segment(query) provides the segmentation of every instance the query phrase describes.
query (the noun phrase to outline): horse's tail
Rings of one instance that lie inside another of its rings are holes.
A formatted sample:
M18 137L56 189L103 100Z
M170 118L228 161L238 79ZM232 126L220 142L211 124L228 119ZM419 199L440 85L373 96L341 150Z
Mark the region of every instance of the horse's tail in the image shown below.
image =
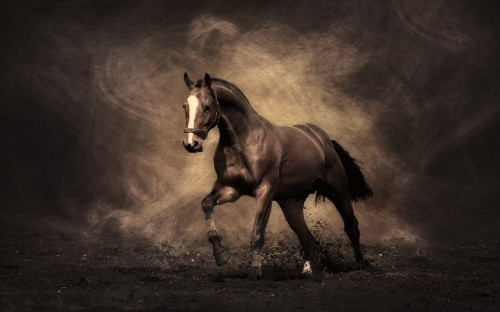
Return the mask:
M339 156L343 165L348 178L350 195L351 195L351 200L356 202L359 201L364 200L374 195L368 183L365 180L357 161L353 158L350 155L342 146L332 139L331 141L336 151Z

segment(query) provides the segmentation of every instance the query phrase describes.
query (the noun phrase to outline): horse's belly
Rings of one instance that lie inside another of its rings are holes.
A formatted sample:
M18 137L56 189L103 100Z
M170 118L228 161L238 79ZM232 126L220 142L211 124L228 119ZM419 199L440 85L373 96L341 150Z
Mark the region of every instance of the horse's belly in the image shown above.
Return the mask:
M312 192L311 186L320 176L323 169L323 163L316 153L310 153L303 151L292 159L284 159L280 168L279 180L276 197L285 197L296 196Z
M279 181L276 193L276 198L291 197L297 196L301 195L305 193L313 193L312 184L320 177L321 171L320 166L305 166L301 168L296 168L292 171L285 170L280 173Z

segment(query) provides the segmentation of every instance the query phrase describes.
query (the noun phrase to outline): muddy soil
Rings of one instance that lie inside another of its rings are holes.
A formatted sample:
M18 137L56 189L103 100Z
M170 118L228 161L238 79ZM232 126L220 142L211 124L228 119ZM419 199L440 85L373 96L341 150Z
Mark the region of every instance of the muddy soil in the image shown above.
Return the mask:
M0 311L120 311L124 310L141 311L382 311L422 310L427 311L495 311L498 306L499 264L498 241L478 241L470 244L438 246L395 239L376 245L363 246L365 253L373 267L368 270L357 269L348 245L344 240L322 246L323 253L319 255L324 270L305 281L299 273L301 269L300 248L292 244L281 242L266 248L262 281L249 281L247 273L249 257L246 248L234 248L230 264L220 268L215 266L209 247L191 250L187 247L176 249L167 245L155 245L140 239L126 240L112 235L98 238L33 226L37 221L25 222L27 217L2 216L0 248Z

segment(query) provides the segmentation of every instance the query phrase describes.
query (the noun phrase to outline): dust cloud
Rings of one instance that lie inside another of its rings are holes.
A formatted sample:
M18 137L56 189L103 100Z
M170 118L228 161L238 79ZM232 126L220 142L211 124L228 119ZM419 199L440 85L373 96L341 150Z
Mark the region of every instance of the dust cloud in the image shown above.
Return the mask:
M202 154L189 154L182 148L184 113L181 106L188 94L181 75L187 70L193 80L202 77L205 72L236 84L246 95L257 112L278 125L312 122L325 130L363 164L363 171L376 196L355 206L365 244L401 237L410 240L464 239L496 235L495 227L488 223L500 214L491 211L498 179L498 147L491 144L499 131L498 90L498 43L492 39L499 24L487 4L473 5L466 2L441 1L417 4L405 1L369 2L303 2L287 7L269 2L245 4L238 8L220 3L111 2L103 5L96 1L55 1L29 9L12 4L14 17L6 22L13 34L2 36L11 44L2 51L4 70L2 77L2 137L6 147L1 166L8 179L2 191L10 210L39 213L55 226L72 227L88 235L138 236L179 247L205 245L206 229L199 201L209 192L215 177L212 160L218 137L217 128L211 131ZM241 198L238 202L217 207L215 217L225 241L231 246L248 245L254 212L253 198ZM314 206L311 199L305 203L308 222L325 237L336 239L343 235L340 217L330 202ZM268 237L293 236L276 204L268 228Z

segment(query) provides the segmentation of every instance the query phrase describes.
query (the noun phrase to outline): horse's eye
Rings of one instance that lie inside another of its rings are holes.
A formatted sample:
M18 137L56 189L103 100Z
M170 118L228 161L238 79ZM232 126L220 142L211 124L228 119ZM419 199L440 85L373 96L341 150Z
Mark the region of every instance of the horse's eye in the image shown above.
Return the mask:
M209 110L209 106L205 105L204 107L203 105L203 112L207 112Z
M182 103L184 104L182 105L184 109L186 108L187 104L186 103Z

